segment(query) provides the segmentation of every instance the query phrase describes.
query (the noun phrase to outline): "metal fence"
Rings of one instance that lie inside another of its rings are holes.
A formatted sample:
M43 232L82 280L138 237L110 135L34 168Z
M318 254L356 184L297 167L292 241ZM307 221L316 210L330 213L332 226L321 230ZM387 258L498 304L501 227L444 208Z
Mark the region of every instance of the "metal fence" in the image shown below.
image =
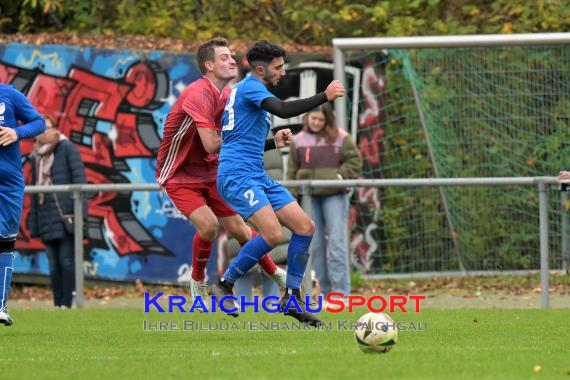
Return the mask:
M335 188L376 187L380 188L389 187L431 187L466 186L536 186L539 195L540 267L541 289L541 308L549 308L549 246L548 242L549 230L548 207L548 186L557 184L556 177L514 177L510 178L494 177L492 178L449 178L427 179L393 179L371 180L336 180L332 181L318 180L294 181L283 181L284 186L301 188L301 194L310 194L312 188ZM74 200L75 230L75 264L76 286L76 304L78 308L84 307L84 299L83 218L82 200L85 193L110 192L160 191L158 184L114 184L98 185L87 184L81 185L26 186L26 194L71 192Z

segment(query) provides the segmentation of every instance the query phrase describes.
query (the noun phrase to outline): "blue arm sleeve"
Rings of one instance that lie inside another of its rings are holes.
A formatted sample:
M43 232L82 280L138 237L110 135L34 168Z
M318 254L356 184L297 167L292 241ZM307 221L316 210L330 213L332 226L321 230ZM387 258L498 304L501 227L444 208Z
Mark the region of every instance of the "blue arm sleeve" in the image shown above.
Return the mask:
M15 115L18 120L23 122L25 124L15 129L18 139L32 138L44 132L46 128L44 119L35 109L25 95L14 89L12 92L12 97L16 105L15 110Z

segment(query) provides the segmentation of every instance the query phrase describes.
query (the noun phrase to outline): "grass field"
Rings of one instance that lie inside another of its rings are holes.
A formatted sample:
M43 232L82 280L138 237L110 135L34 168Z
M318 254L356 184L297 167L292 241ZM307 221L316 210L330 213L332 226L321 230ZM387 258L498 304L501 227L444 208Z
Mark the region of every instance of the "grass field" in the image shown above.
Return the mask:
M389 354L363 354L357 347L350 331L275 331L143 331L143 321L178 322L181 330L184 319L202 322L264 321L293 322L291 318L276 314L242 314L236 321L221 314L143 314L142 309L20 310L13 314L17 322L10 328L0 328L0 337L3 347L0 363L4 379L88 379L165 378L212 379L353 379L570 379L570 309L550 310L440 310L424 309L421 314L391 314L395 320L425 324L427 331L400 331L398 344ZM362 312L337 314L320 313L325 321L356 320Z

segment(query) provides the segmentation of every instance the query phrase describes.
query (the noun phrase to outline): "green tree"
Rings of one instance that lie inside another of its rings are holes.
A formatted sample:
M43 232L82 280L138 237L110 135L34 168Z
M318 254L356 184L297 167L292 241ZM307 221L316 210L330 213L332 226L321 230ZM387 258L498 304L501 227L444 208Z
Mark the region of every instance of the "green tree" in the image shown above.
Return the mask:
M1 0L2 15L0 19L0 32L9 33L17 31L24 32L58 31L90 33L155 35L192 40L202 40L217 35L224 35L232 39L251 40L266 38L274 41L315 45L328 45L333 37L425 35L489 33L562 32L570 30L570 2L563 0L525 0L519 3L508 0L481 0L475 6L471 0L416 0L378 1L316 0L309 2L305 0L222 0L214 1L192 0L102 0L95 2L91 0Z

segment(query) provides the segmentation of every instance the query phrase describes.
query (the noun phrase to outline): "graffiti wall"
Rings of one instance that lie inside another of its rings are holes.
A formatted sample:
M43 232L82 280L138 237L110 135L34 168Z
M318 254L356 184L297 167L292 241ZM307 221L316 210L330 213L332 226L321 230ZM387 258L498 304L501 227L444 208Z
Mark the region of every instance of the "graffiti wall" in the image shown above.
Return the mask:
M41 113L51 117L57 126L79 149L86 168L88 182L93 184L116 183L154 183L155 157L161 141L163 124L169 109L186 86L200 75L193 55L154 51L111 50L68 46L39 46L11 44L0 46L0 82L9 83L24 93ZM86 276L111 280L179 283L189 281L191 260L191 240L195 230L161 191L90 194L85 244ZM384 130L374 130L375 120L380 115L378 97L381 90L381 77L369 67L347 67L350 109L348 128L358 140L366 165L379 166L379 142ZM360 210L379 210L378 191L358 189L354 192L350 223L352 231L352 263L365 273L371 269L376 248L374 233L377 214L365 215ZM332 63L292 54L287 77L274 92L282 99L302 98L323 90L332 78ZM27 195L17 247L15 273L48 274L48 267L43 245L39 240L30 237L27 224L31 200ZM32 150L33 141L22 141L23 165L27 183L31 183L28 155ZM275 129L286 127L299 130L300 119L282 120L274 117L273 124ZM214 253L207 268L211 280L219 270Z
M200 76L193 56L160 52L115 51L100 49L54 46L11 45L0 46L0 82L9 83L26 94L38 111L51 117L57 126L79 149L86 168L88 182L93 184L116 183L154 183L155 156L160 144L163 123L170 108L186 85ZM190 244L194 230L184 217L178 213L162 192L135 192L131 193L100 193L90 197L85 252L87 274L105 279L179 282L188 278L191 260ZM48 274L47 262L41 241L30 238L27 223L30 201L29 195L26 199L19 240L15 272ZM31 151L33 141L22 141L23 156ZM28 184L30 171L28 159L24 158L23 164Z
M362 73L360 85L360 94L357 135L358 147L363 159L362 177L368 179L384 178L381 159L383 137L385 133L384 127L386 119L384 111L384 103L386 83L385 68L374 64L381 59L377 58L366 59L362 64ZM382 188L357 188L353 196L349 213L349 223L351 234L350 252L353 266L358 270L364 273L373 273L381 267L381 249L378 243L381 239L380 216L381 210Z

